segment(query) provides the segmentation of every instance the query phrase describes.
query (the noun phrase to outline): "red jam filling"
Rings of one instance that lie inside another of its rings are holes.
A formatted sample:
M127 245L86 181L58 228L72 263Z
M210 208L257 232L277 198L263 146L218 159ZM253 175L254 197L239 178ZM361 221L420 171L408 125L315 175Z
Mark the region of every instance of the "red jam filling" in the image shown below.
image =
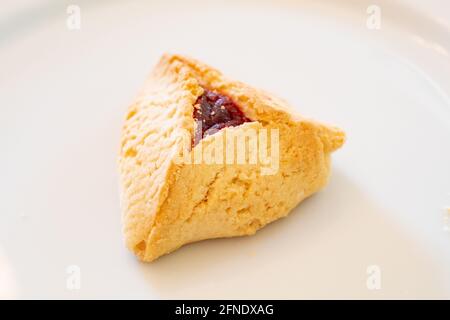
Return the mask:
M206 89L204 89L204 93L198 98L194 106L193 116L197 124L195 134L194 144L196 144L203 138L213 134L224 128L237 126L243 123L252 121L246 117L235 103L229 97Z

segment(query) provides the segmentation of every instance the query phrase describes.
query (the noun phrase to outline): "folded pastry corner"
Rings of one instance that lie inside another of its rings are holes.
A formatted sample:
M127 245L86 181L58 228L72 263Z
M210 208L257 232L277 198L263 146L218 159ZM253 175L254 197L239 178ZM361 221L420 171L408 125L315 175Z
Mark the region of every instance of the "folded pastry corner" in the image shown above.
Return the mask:
M166 54L161 59L146 81L142 89L128 111L122 133L119 163L124 231L127 246L142 260L151 261L188 243L211 238L251 235L266 224L285 216L301 201L326 185L330 170L330 154L344 144L345 133L338 128L313 121L295 113L285 101L240 82L228 79L217 70L196 60L182 56Z

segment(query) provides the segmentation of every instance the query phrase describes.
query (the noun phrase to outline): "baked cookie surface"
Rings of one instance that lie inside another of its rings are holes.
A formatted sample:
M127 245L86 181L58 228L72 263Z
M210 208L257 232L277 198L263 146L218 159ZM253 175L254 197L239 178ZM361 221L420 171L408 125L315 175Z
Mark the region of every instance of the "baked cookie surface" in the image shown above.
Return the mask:
M151 73L134 102L129 108L122 134L119 161L122 214L126 244L141 260L151 261L188 243L213 238L251 235L265 225L288 214L299 202L325 186L330 172L330 154L344 144L345 136L343 131L335 127L322 124L295 114L286 102L245 84L228 79L218 71L196 60L177 55L164 55Z

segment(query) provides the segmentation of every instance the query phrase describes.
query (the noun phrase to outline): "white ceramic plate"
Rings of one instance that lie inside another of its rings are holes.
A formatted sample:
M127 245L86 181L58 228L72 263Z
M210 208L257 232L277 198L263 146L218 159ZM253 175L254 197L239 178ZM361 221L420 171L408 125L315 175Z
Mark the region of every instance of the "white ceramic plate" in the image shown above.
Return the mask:
M209 1L110 1L98 2L74 1L81 8L81 29L70 31L66 25L68 3L61 1L8 1L1 16L0 41L0 242L13 269L20 298L450 298L450 219L445 208L450 206L450 35L449 27L450 7L446 1L377 1L378 7L371 7L371 1L228 1L220 4ZM160 55L166 51L188 54L219 68L229 76L269 90L287 99L305 115L336 124L345 129L348 135L347 144L334 155L333 174L328 187L296 208L288 217L270 225L251 237L206 241L186 246L152 264L141 264L124 247L121 231L116 160L121 123L127 106ZM380 29L371 29L377 26L378 8L380 12Z

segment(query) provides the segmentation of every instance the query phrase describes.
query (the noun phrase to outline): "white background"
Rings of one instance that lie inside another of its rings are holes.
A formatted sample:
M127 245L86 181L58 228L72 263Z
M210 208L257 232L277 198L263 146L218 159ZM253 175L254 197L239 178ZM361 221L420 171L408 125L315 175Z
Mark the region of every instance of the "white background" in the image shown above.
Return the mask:
M450 232L446 232L445 206L450 206L450 33L449 28L450 8L447 1L178 1L71 1L11 1L2 2L0 17L0 244L13 271L19 298L424 298L450 298ZM347 132L348 142L334 155L333 174L328 187L296 208L289 217L268 226L252 237L206 241L187 246L151 264L141 264L124 247L121 231L116 162L121 123L128 105L159 56L166 51L188 54L219 68L229 76L269 90L290 101L302 114L339 125ZM81 9L81 31L71 31L66 28L67 4L78 4ZM373 3L381 7L381 30L367 29L367 7ZM366 267L377 264L381 271L381 290L368 290ZM67 289L67 266L77 265L81 271L81 289Z

